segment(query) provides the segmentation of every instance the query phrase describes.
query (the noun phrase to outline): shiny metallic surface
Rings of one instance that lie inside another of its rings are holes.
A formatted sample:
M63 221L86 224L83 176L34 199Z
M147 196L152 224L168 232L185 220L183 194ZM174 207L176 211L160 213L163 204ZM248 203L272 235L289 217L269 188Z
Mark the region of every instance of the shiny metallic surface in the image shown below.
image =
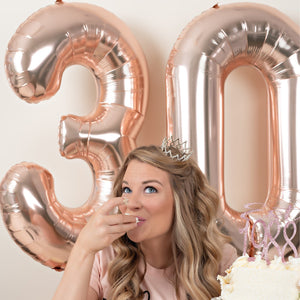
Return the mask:
M180 35L173 48L169 58L166 73L167 95L167 117L168 135L172 135L188 142L188 146L192 148L194 157L214 188L218 191L221 198L220 222L224 230L230 234L236 247L241 250L243 246L243 238L239 230L245 226L245 220L241 217L241 213L230 208L226 201L224 183L224 83L229 73L238 66L250 65L260 70L266 81L269 97L269 162L269 181L268 194L263 208L252 219L265 217L270 210L275 210L283 218L288 208L293 207L288 218L296 220L300 214L300 128L299 124L300 116L300 46L300 28L286 16L275 9L266 5L246 3L237 3L228 5L216 6L204 12L187 25Z
M68 159L79 158L84 160L90 165L94 178L94 188L88 200L79 208L67 208L60 204L55 195L52 175L45 169L33 163L21 163L12 167L7 173L0 186L0 202L4 221L13 239L24 251L45 265L58 270L64 269L69 253L78 234L88 218L97 208L111 196L114 177L127 153L136 147L135 140L144 119L148 97L148 70L144 55L139 45L126 25L111 13L95 5L76 3L69 4L58 2L36 12L23 23L9 42L5 60L7 76L13 89L20 98L30 103L35 103L52 97L59 89L63 72L70 65L79 64L88 68L94 76L97 88L97 106L91 114L83 117L68 115L61 118L59 133L60 154Z

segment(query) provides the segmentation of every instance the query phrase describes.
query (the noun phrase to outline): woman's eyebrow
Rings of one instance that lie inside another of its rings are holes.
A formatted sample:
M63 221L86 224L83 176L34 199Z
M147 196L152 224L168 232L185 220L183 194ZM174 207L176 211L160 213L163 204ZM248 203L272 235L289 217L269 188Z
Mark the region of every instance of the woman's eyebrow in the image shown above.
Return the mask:
M153 182L157 183L162 186L164 185L159 181L155 179L152 179L144 181L141 183L145 185L146 184L153 183ZM126 181L124 180L123 180L122 183L128 185L130 184Z
M147 180L142 182L142 184L146 184L153 183L153 182L157 183L162 186L164 185L159 181L154 179L150 179L152 180Z

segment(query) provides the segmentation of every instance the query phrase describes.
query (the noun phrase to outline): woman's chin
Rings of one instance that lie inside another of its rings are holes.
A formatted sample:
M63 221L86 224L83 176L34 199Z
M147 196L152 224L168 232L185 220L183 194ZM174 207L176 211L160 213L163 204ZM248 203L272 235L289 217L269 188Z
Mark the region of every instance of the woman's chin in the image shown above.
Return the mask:
M138 243L142 241L142 239L140 235L136 232L136 229L134 229L128 232L127 233L128 238L133 242Z

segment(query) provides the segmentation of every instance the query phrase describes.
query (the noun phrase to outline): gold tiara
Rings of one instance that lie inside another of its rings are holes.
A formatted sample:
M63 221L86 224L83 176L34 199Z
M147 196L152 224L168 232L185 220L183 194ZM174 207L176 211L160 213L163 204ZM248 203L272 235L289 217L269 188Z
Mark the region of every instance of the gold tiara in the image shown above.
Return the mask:
M164 154L164 155L168 156L173 159L180 161L185 161L189 159L192 154L191 148L187 148L187 143L186 141L182 143L181 143L179 139L175 139L174 140L172 136L169 138L165 137L162 142L161 149ZM176 148L177 149L179 153L173 154L172 153L172 148Z

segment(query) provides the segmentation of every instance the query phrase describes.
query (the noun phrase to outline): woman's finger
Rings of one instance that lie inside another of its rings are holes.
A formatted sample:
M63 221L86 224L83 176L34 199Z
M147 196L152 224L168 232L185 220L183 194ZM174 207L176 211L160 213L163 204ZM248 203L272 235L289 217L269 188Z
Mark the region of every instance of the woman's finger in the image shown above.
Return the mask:
M106 202L101 206L97 212L97 214L108 215L112 210L118 206L118 205L123 204L123 199L120 197L114 197L116 198L112 198Z
M136 217L135 217L131 215L116 214L114 215L105 216L106 222L109 225L114 225L130 223L136 223Z
M122 235L131 230L132 230L137 227L137 223L135 222L133 223L126 223L114 225L108 226L107 230L109 231L109 234L120 234Z

